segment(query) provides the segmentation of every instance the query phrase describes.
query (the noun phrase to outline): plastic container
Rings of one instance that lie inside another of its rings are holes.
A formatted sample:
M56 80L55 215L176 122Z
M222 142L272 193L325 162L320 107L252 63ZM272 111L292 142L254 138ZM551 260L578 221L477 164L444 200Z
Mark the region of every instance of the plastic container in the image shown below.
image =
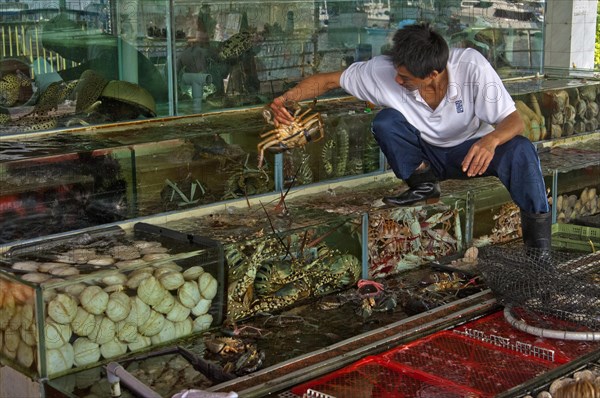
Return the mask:
M577 225L556 223L552 225L552 248L574 250L584 252L594 252L600 249L600 228L596 228Z

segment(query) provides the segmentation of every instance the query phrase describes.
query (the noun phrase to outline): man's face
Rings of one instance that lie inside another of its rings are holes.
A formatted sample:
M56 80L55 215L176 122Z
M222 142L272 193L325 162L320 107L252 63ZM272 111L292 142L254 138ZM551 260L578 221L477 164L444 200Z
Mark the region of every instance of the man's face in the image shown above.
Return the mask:
M401 66L396 68L397 74L395 80L396 82L405 88L410 91L416 90L430 82L431 78L429 77L423 78L419 78L415 76L407 70L405 66Z

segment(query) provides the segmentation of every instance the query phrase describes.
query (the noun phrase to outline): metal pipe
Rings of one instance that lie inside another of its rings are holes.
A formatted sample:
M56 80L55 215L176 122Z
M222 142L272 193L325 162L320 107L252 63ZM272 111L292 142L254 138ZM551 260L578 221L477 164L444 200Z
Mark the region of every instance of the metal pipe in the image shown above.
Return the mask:
M124 369L120 364L111 361L106 367L109 380L114 382L110 384L117 383L121 381L136 395L143 398L161 398L161 396Z

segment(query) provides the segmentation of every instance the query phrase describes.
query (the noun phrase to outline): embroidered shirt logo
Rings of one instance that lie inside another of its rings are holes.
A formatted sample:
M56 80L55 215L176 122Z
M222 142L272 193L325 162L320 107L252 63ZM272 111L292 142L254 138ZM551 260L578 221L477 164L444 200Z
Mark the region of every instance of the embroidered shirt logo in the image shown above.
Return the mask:
M454 102L456 103L455 104L457 113L463 113L464 111L463 105L463 101L462 100L458 100Z

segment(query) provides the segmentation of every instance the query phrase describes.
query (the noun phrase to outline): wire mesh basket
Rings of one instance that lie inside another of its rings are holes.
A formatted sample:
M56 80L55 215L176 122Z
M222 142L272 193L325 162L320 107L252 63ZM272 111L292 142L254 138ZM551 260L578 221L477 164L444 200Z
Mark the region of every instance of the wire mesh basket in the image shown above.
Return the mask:
M506 306L505 315L509 321L516 319L529 322L529 326L544 330L575 332L587 334L586 338L580 337L575 339L596 340L600 339L600 252L584 255L568 252L544 251L523 247L511 247L493 246L482 250L478 267L488 286L494 293L500 302ZM569 336L548 333L543 337L551 337L569 339Z

